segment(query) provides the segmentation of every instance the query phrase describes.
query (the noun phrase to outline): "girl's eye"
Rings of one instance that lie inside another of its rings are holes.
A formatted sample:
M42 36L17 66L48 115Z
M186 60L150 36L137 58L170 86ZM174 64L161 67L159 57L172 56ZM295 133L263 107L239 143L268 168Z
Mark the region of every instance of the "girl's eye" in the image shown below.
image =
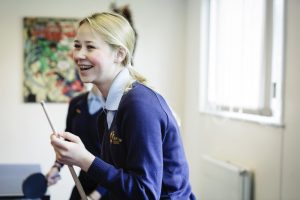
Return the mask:
M95 47L91 45L87 45L87 49L95 49Z
M74 48L77 49L81 48L81 45L79 44L74 44Z

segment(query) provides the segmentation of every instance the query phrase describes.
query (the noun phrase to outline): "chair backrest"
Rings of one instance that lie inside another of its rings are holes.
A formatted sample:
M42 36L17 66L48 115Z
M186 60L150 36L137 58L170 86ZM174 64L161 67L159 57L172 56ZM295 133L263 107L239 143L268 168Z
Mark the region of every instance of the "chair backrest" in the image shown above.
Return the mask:
M39 164L0 164L0 196L12 196L23 195L22 188L22 184L25 179L31 174L41 172L41 169Z

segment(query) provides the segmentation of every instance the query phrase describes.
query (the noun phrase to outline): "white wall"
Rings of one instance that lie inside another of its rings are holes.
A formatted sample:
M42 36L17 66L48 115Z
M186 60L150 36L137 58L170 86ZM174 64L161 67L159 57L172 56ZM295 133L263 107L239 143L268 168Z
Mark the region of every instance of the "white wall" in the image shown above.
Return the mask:
M188 150L192 176L192 184L198 197L201 197L201 191L203 187L201 166L201 155L206 154L233 161L249 167L254 170L255 174L254 196L255 200L300 200L300 194L299 188L300 182L300 158L297 153L300 152L299 140L300 142L300 125L299 121L300 115L300 95L299 84L300 86L299 55L300 49L299 44L300 26L299 22L300 14L300 1L296 0L287 0L287 34L285 76L286 81L285 88L284 120L285 128L276 128L248 122L213 117L209 115L199 114L197 107L198 103L199 75L199 39L201 34L200 25L200 0L188 0L188 12L187 20L188 24L187 33L186 78L184 118L184 132L186 137L185 143Z
M282 189L282 200L296 200L300 199L300 193L299 189L300 181L300 157L296 155L300 152L300 125L299 121L300 117L300 92L299 88L300 82L300 58L299 54L300 50L300 23L298 19L300 18L300 1L296 0L287 0L287 34L286 43L287 41L286 49L287 53L286 58L286 62L285 101L285 115L286 127L284 131L283 150L283 166Z
M45 174L55 159L49 140L51 130L47 122L41 107L38 103L26 104L22 102L22 75L23 63L22 28L22 18L28 16L65 17L76 17L81 18L94 12L107 10L111 1L103 0L28 0L24 1L14 0L0 0L0 25L1 29L0 44L0 72L2 76L0 80L0 89L1 93L0 104L0 163L40 163ZM135 65L138 70L146 75L154 87L163 94L177 113L182 117L183 109L183 101L182 94L184 79L184 65L185 59L184 54L186 5L184 0L153 0L149 1L139 0L122 1L114 1L120 5L129 2L133 13L134 22L139 35L135 57ZM62 171L63 180L57 185L51 187L52 199L68 199L73 182L67 168ZM57 130L63 130L65 126L65 120L67 108L67 104L59 104L53 103L48 105L48 110Z

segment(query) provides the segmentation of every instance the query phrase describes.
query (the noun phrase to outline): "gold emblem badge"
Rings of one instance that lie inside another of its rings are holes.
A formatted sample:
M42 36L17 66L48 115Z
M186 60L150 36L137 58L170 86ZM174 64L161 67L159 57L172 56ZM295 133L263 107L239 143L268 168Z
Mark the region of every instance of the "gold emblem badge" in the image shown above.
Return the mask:
M120 144L122 141L122 139L117 136L113 130L110 134L110 144Z
M81 112L81 110L77 108L76 111L79 115Z

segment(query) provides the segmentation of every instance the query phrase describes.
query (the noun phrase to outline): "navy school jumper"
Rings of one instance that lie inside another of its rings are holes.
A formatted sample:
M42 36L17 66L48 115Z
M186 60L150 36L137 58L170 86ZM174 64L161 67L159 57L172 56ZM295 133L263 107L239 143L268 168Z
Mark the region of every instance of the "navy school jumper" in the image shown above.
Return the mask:
M178 125L169 107L162 96L145 86L137 82L133 84L133 88L123 95L117 112L114 117L112 124L109 130L99 129L101 145L101 157L96 157L87 172L89 176L106 188L108 192L104 199L116 200L135 199L139 200L150 199L170 199L179 200L196 199L192 193L189 181L189 173L188 164L185 155ZM99 119L103 118L104 112L102 112ZM104 123L100 119L99 124Z

